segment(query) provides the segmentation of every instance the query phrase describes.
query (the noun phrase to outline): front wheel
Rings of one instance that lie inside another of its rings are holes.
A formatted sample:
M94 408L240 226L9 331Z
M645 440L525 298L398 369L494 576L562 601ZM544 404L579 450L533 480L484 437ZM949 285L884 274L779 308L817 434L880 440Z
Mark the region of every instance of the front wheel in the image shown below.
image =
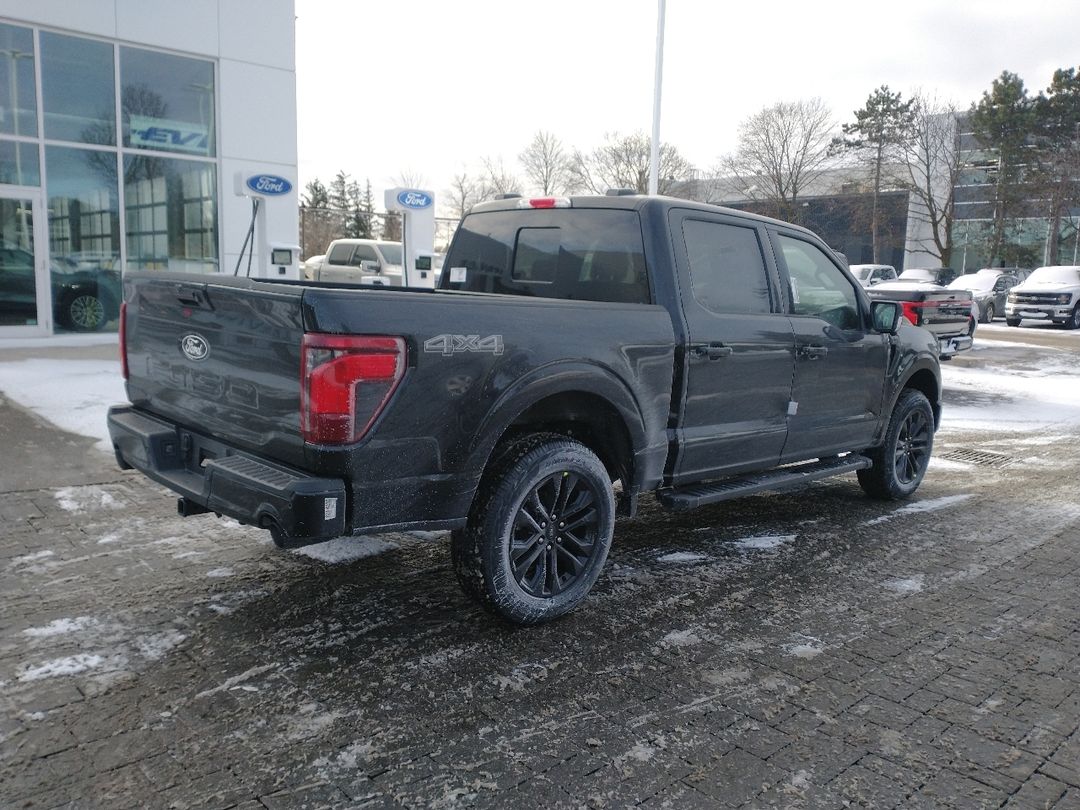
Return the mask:
M993 303L989 303L984 307L983 314L983 323L990 324L993 322L995 315L995 309Z
M501 451L481 482L467 528L452 533L451 551L454 568L464 591L491 611L512 622L525 625L546 622L572 610L584 600L602 570L613 536L615 507L611 478L597 456L581 443L552 434L523 438Z
M104 297L90 293L79 293L72 296L65 301L61 312L62 320L72 331L86 332L97 331L103 328L109 319L111 308L108 301Z
M934 418L931 406L925 395L915 389L905 389L899 397L892 413L882 446L866 453L873 460L873 467L857 472L859 482L866 494L876 499L895 500L907 498L917 490L925 474L931 457L934 434Z
M1010 318L1006 317L1006 325L1010 327L1020 327L1021 318Z
M1080 303L1079 301L1068 320L1065 321L1064 328L1068 330L1073 330L1080 329Z

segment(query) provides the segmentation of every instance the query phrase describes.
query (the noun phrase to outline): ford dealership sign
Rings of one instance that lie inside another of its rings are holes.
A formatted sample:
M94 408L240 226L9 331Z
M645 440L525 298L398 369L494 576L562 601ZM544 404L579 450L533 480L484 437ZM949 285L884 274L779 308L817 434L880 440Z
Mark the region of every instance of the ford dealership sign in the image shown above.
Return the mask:
M422 192L414 190L403 190L397 196L397 200L400 205L406 208L419 210L432 206L432 198L428 195Z
M285 178L273 175L265 174L251 176L247 178L246 183L247 187L255 193L267 196L277 196L288 194L292 189L292 184Z

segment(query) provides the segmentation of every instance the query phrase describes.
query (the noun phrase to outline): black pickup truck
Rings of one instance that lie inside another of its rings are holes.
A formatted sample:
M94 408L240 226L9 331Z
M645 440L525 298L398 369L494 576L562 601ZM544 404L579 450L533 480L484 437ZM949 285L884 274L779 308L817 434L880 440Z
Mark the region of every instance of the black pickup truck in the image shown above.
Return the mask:
M726 209L663 197L585 197L507 200L477 206L464 218L448 251L439 290L421 290L144 272L126 274L120 346L130 405L113 407L107 417L117 460L178 492L181 515L212 511L270 530L276 543L287 548L348 534L424 529L450 529L453 566L465 590L511 622L536 623L565 613L583 600L605 564L616 514L633 515L644 492L675 511L854 471L869 496L892 500L913 494L927 469L940 412L939 345L929 332L907 323L897 302L871 301L827 246L807 229Z

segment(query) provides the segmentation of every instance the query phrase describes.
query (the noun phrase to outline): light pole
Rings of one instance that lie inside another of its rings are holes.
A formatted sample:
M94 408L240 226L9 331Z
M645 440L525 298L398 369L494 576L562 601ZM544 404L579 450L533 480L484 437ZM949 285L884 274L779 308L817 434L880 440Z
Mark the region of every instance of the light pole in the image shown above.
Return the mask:
M655 196L658 192L660 149L660 124L663 54L665 18L666 12L666 0L658 0L658 10L654 89L654 97L650 164L648 193Z

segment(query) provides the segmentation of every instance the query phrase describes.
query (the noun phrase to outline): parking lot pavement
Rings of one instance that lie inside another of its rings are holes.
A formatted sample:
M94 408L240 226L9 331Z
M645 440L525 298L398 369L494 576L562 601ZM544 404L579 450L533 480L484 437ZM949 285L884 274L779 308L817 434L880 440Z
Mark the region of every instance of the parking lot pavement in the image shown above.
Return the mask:
M941 429L931 473L913 502L889 505L865 499L851 476L800 493L760 496L676 516L647 504L639 520L620 522L608 568L585 607L562 621L526 630L509 628L477 609L457 590L444 535L410 534L336 541L301 554L277 551L264 533L210 516L180 519L168 494L137 475L116 471L107 455L3 402L0 421L23 445L20 474L7 474L0 509L0 805L7 807L596 807L839 807L1080 807L1080 520L1078 423L1043 408L1038 430L977 420L1023 406L965 377L1006 367L1045 369L1023 348L1000 348L952 361L946 404L959 418Z

